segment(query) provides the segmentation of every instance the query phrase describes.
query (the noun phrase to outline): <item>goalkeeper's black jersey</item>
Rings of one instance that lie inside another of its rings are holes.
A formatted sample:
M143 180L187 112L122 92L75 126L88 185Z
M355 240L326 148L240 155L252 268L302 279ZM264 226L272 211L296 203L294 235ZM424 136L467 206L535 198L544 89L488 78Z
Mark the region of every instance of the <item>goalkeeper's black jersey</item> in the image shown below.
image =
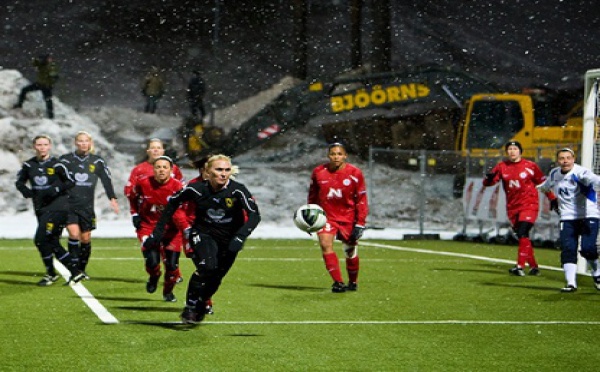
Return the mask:
M33 199L33 203L36 215L46 211L67 211L69 207L68 199L66 190L73 185L68 176L65 166L54 157L41 161L36 156L23 163L21 168L17 175L16 188L21 192L24 197Z
M69 190L69 200L72 210L89 210L94 208L94 199L95 189L99 178L109 199L117 198L112 184L110 171L103 158L97 155L89 154L82 156L78 155L74 152L61 156L60 161L67 167L70 177L75 181L75 187Z
M215 192L207 181L190 184L170 198L169 203L173 209L186 202L190 203L195 206L195 215L193 227L203 233L210 235L216 240L222 242L229 242L235 234L246 239L260 222L260 214L253 197L244 185L231 179L224 188Z

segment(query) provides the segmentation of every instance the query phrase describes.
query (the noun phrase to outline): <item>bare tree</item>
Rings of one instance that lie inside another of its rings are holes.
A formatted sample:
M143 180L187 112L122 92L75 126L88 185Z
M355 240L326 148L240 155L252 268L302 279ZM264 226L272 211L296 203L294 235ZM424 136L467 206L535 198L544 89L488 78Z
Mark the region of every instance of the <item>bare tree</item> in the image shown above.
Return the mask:
M373 72L386 72L390 70L391 60L391 29L390 12L391 12L389 0L378 0L373 2L373 13L374 29L372 41L372 53L371 53Z
M302 80L306 80L307 76L307 24L308 2L307 0L293 0L294 27L293 40L294 47L293 50L293 63L292 74L293 76Z
M361 33L361 26L362 16L363 0L350 0L350 18L351 26L350 24L351 50L351 65L352 69L356 69L362 66L362 53L361 46L362 42Z

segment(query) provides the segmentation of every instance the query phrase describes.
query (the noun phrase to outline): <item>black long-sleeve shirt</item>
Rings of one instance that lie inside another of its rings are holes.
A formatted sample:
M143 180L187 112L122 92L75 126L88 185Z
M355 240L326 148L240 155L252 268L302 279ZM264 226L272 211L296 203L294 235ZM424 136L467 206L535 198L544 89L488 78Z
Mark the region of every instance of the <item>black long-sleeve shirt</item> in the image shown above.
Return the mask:
M61 156L60 161L67 167L70 177L75 181L75 187L69 190L69 201L72 209L77 210L94 208L94 195L97 182L100 179L109 200L117 197L116 196L112 182L110 171L103 158L97 155L89 154L82 156L78 155L74 152Z
M35 212L39 214L46 211L69 211L69 204L67 191L74 186L74 182L69 176L68 172L64 164L60 163L57 158L51 157L45 160L40 160L35 156L23 163L21 168L17 175L16 187L25 198L32 198Z
M253 197L244 185L231 179L224 188L215 192L207 181L199 182L190 184L180 191L172 196L154 231L160 235L164 226L170 219L177 208L185 202L189 202L195 206L195 217L192 226L202 233L210 235L218 242L226 243L236 236L245 240L257 226L261 219L259 211Z

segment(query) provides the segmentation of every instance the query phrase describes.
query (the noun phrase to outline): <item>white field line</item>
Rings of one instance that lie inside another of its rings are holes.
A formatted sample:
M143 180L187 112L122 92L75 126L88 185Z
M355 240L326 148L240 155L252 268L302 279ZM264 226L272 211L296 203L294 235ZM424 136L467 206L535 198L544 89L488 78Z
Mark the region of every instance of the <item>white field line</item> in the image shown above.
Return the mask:
M451 252L431 250L407 247L389 245L385 244L372 243L366 242L359 243L364 246L369 246L388 249L393 250L411 252L456 257L472 259L490 262L503 263L514 264L514 260L501 259L475 255ZM539 265L540 268L550 270L559 271L563 271L562 267L549 266L545 265ZM584 275L590 276L590 273L584 273Z
M482 320L478 321L466 320L442 320L404 321L400 320L396 321L318 321L311 320L307 321L220 321L216 322L208 321L204 321L200 324L207 325L336 325L340 324L363 325L600 325L600 321L507 321L490 321ZM180 322L175 321L173 322L163 322L160 324L183 324Z
M237 324L241 325L246 324L361 324L370 324L374 325L383 324L416 324L494 324L507 325L514 324L549 325L554 324L577 325L600 325L600 322L558 321L478 321L456 320L441 320L439 321L296 321L262 321L240 322L231 321L213 322L205 322L202 324ZM361 242L361 245L388 249L393 250L446 256L472 259L490 262L514 264L514 260L510 260L452 252L440 251L365 242ZM104 324L115 324L120 322L96 299L80 282L71 286L73 289L88 306L99 318ZM240 260L255 261L309 261L316 260L320 261L322 259L272 258L240 258ZM55 260L56 267L67 281L70 276L70 272L59 262ZM141 258L100 258L98 257L94 260L141 260ZM562 271L562 268L550 266L540 265L540 268L549 270ZM164 322L167 324L180 324L180 322ZM390 260L380 260L388 262ZM589 272L583 275L589 275Z
M80 281L79 283L71 284L70 285L73 290L96 315L103 323L108 324L115 324L119 323L119 322L85 287ZM64 278L68 281L71 275L68 269L61 263L55 259L54 262L56 268Z

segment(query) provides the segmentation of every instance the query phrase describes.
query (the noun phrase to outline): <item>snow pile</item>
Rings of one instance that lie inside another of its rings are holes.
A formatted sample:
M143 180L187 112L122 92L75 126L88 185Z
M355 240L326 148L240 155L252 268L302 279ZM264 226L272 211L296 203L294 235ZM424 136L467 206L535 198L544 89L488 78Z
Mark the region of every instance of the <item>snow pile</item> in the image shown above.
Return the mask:
M58 156L74 150L74 137L78 131L85 131L91 134L94 139L96 153L104 158L111 169L114 187L117 193L121 193L133 163L132 156L115 151L114 145L105 138L98 125L89 118L79 114L68 106L63 104L58 97L54 97L55 120L45 119L45 104L40 92L34 92L29 94L22 109L12 109L21 88L28 83L17 70L0 70L0 136L2 140L0 150L3 160L0 164L0 171L5 177L0 178L0 208L2 215L13 215L18 212L30 211L33 217L31 202L24 199L16 189L14 185L16 174L21 167L21 163L35 155L32 145L32 139L38 134L48 134L53 140L53 147L52 154ZM105 192L100 184L96 199L97 214L99 219L116 219L122 217L114 214L111 210ZM126 206L122 202L121 209Z
M182 118L144 114L128 109L104 107L80 114L54 97L56 120L45 119L45 105L39 92L30 94L22 109L12 110L19 91L27 82L18 71L0 69L0 135L3 139L0 150L4 160L0 166L0 171L7 176L0 178L0 221L3 227L0 237L30 237L35 227L35 221L30 200L23 199L13 185L22 162L35 154L30 143L34 136L43 133L50 135L54 140L53 154L57 156L74 149L74 137L77 131L88 131L94 138L98 155L104 157L111 169L115 191L120 196L131 169L143 151L145 139L159 130L175 130L180 124ZM257 200L263 220L254 237L309 237L295 228L291 218L295 209L306 202L311 171L318 164L326 161L326 144L317 126L308 125L303 128L289 130L271 139L266 145L256 148L233 159L241 170L238 180L246 185ZM422 195L420 174L377 165L369 171L368 164L351 156L349 160L364 170L371 194L371 214L369 221L370 226L386 229L368 230L365 237L400 238L406 233L418 233L419 221L419 201ZM440 175L428 178L425 187L428 196L426 200L427 228L451 236L461 229L461 201L452 199L451 176ZM95 235L117 237L134 235L125 198L119 197L121 211L118 216L112 212L101 184L97 186L96 207L99 228ZM275 97L288 82L283 82L237 106L239 111L229 108L229 114L241 121L254 112L251 108L263 107L271 99ZM196 176L196 170L184 169L185 178L190 179Z

